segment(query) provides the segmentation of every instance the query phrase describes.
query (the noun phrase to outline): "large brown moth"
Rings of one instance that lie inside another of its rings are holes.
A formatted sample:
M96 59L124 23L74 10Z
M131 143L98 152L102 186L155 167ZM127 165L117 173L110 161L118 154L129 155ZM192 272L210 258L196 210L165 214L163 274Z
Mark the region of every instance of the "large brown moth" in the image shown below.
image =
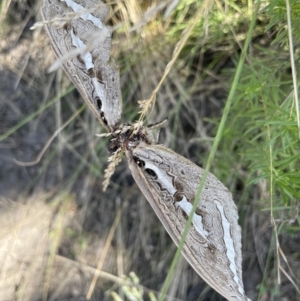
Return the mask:
M132 175L138 185L176 245L178 244L183 232L187 219L191 212L196 192L204 171L199 167L185 158L165 147L154 142L148 129L139 124L132 125L128 124L119 125L122 107L119 79L119 73L116 67L109 64L111 36L111 30L103 23L108 13L108 9L101 1L85 0L43 0L42 13L47 33L54 51L61 61L66 72L81 94L84 99L111 136L109 148L113 154L119 154L125 152ZM242 258L241 249L241 229L238 223L238 215L236 206L229 191L213 174L209 174L207 178L182 251L183 255L199 275L212 287L230 301L248 300L243 288L241 262Z

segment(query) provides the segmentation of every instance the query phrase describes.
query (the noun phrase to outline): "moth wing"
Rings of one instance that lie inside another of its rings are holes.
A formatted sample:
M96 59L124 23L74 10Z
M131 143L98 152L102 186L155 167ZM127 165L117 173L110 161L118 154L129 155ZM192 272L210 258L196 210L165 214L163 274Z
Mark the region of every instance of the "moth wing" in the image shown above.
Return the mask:
M238 216L236 206L228 189L213 175L209 174L194 216L191 227L185 241L182 253L187 260L199 275L213 288L230 301L250 300L246 297L243 287L241 263L242 256L241 251L241 230L238 224ZM170 150L160 145L146 145L141 143L140 145L126 149L126 154L131 172L135 180L174 242L178 245L199 184L203 173L202 169L185 158Z
M117 67L109 64L111 40L111 32L109 27L105 26L104 21L108 14L109 10L102 2L89 0L84 1L84 7L73 0L65 0L61 1L57 0L44 0L42 6L41 12L44 20L46 21L45 28L53 49L56 55L61 62L64 69L73 83L76 87L85 101L92 110L103 126L109 131L120 121L122 106L120 87L119 71ZM95 8L97 4L97 11Z

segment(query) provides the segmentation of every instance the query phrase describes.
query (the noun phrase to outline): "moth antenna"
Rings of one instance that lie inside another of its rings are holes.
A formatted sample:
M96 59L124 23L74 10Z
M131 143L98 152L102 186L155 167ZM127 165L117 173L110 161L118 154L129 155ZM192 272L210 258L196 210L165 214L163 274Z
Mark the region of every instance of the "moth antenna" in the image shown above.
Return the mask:
M121 161L123 153L122 149L120 148L108 158L108 162L110 162L106 170L105 171L105 175L104 177L105 179L103 183L103 191L106 191L107 187L108 187L111 176L114 174L116 167Z
M160 143L161 139L161 135L162 129L159 129L157 135L156 139L155 140L156 145L157 144L162 144Z
M161 136L162 128L161 128L164 123L168 121L168 118L166 118L162 121L148 126L148 129L152 130L156 128L159 128L158 132L154 140L155 140L155 143L159 144L160 140L161 140Z
M168 117L166 118L162 121L152 124L151 124L146 127L150 130L160 127L166 122L168 121Z

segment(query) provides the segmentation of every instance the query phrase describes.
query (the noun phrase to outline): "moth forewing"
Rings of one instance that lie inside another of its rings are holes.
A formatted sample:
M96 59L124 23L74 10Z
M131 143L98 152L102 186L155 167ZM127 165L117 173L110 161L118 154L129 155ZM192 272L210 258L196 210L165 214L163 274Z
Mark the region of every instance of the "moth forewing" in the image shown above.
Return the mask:
M100 1L87 0L83 1L67 0L44 0L41 11L45 21L45 28L50 40L53 49L56 55L61 62L64 69L88 105L92 110L105 128L110 132L118 123L121 117L122 103L120 88L119 71L116 67L109 65L111 39L111 30L103 23L108 14L108 8Z
M183 248L183 255L199 275L212 287L230 301L249 300L246 296L243 288L241 262L241 231L237 221L238 217L237 210L230 192L214 175L209 174L207 179ZM137 146L128 144L126 152L131 172L135 180L176 245L178 245L189 214L191 211L195 195L203 173L202 169L185 158L170 150L160 145L148 145L140 142Z

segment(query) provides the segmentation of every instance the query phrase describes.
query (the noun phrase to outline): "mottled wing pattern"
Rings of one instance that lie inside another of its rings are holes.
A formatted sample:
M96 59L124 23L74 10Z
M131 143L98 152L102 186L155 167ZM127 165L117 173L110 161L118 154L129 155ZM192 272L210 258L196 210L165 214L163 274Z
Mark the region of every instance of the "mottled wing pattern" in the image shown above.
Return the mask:
M52 46L58 58L62 60L62 64L64 69L86 102L106 129L111 132L118 123L121 116L122 104L120 88L119 72L118 68L109 64L111 40L111 31L104 23L105 19L108 15L109 9L101 1L85 0L83 5L74 0L50 0L48 1L43 1L42 10L43 17L46 22L45 27Z
M238 215L236 206L229 191L211 172L208 176L188 234L183 249L183 255L201 277L212 287L229 300L235 301L248 300L245 294L242 281L241 254L241 229L238 223ZM127 148L126 153L129 163L129 167L135 180L146 197L176 245L178 244L189 215L192 209L194 199L204 170L178 154L160 145L149 145L141 143Z

